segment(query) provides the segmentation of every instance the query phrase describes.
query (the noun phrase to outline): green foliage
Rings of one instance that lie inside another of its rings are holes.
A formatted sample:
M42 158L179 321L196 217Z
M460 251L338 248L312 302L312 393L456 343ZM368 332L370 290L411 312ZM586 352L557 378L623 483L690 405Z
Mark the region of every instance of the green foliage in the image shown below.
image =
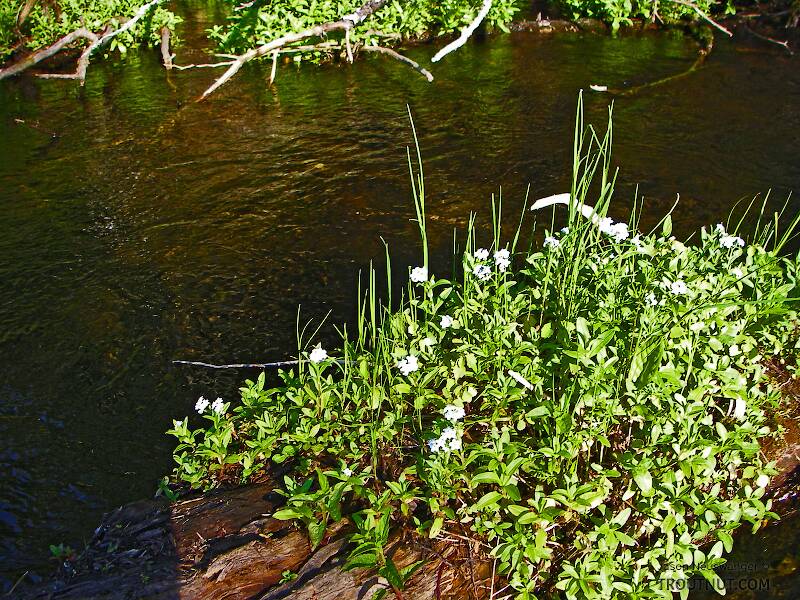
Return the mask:
M356 10L363 4L363 0L276 0L267 4L256 2L250 7L239 10L233 10L226 25L217 25L210 30L210 37L218 42L221 49L227 52L240 52L265 43L289 32L300 31L318 24L336 20ZM442 2L432 2L428 0L410 0L403 2L392 0L351 33L351 42L379 43L382 38L414 38L429 32L436 34L452 32L466 26L477 14L482 2L474 0L446 0ZM496 0L486 20L490 25L503 30L525 3L520 0Z
M18 15L24 3L20 0L0 0L0 59L5 58L20 38L27 47L34 50L51 44L65 35L83 26L95 32L100 32L107 24L118 28L121 19L132 17L145 2L138 0L61 0L57 3L37 1L21 26L19 35L15 32ZM128 32L111 41L110 48L124 53L129 46L141 43L155 45L160 42L160 29L165 26L173 30L180 21L179 17L164 8L156 7Z
M655 0L557 0L558 4L566 16L573 19L582 18L595 18L610 24L615 32L621 25L630 25L634 19L652 20L656 18L667 23L674 23L683 19L696 20L698 16L697 12L689 6L672 2ZM735 11L732 0L697 0L694 4L702 11L707 14L722 11L729 14Z
M401 571L384 552L392 529L402 528L433 538L464 528L490 548L498 570L521 600L556 591L571 599L672 598L675 588L686 598L685 578L698 573L719 584L715 571L733 545L733 531L745 522L755 529L774 515L763 495L775 465L763 463L758 440L770 433L765 414L778 406L779 392L766 381L762 359L795 350L797 321L791 302L796 295L797 262L778 255L788 236L777 231L777 219L759 227L747 244L721 226L701 230L690 245L674 239L669 215L653 233L630 235L637 216L625 225L604 217L614 187L609 173L610 129L605 138L576 136L573 198L582 204L591 189L600 189L593 217L585 219L573 203L567 231L546 235L544 246L518 253L519 229L506 240L496 206L494 236L487 249L477 248L472 221L456 278L428 277L427 264L415 268L399 305L378 303L373 271L355 332L342 331L342 347L330 357L320 347L302 355L297 369L280 372L281 385L267 389L265 374L242 387L240 404L199 402L208 426L191 430L188 419L176 421L170 433L178 438L176 479L199 489L214 486L220 479L244 481L275 463L291 466L282 490L287 503L272 516L302 523L314 547L323 541L328 524L348 513L355 526L348 566L374 568L399 590L412 571ZM421 173L412 179L420 231L425 239L425 194Z

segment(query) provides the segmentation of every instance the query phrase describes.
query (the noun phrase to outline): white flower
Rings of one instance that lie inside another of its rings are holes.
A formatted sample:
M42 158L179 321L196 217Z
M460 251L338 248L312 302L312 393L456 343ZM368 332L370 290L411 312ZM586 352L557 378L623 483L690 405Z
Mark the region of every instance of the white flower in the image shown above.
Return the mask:
M715 227L715 231L724 235L726 234L726 230L723 224L722 223L718 223Z
M505 272L510 265L510 254L509 250L505 249L501 249L494 253L494 259L497 267L500 272Z
M443 411L443 414L446 419L453 422L459 421L461 419L465 416L465 412L463 408L455 405L446 405Z
M454 322L454 320L451 316L447 315L443 315L440 321L440 327L444 329L446 329L452 326Z
M460 450L462 447L462 442L459 433L452 427L447 427L442 432L439 438L430 440L427 442L431 452L450 451Z
M322 361L327 359L328 357L327 351L317 345L311 352L309 356L309 360L313 363L319 363Z
M510 260L510 254L509 250L505 249L500 249L493 254L495 262L508 261Z
M641 238L639 234L635 235L632 239L631 237L631 242L637 249L641 249L642 247L642 243Z
M729 356L734 357L738 356L741 352L738 345L734 344L730 346L729 351Z
M224 410L224 404L222 398L218 397L211 405L211 409L217 414L222 414Z
M687 286L684 281L680 280L676 280L670 284L669 288L672 293L676 295L688 294L689 291Z
M198 414L202 414L209 405L209 401L202 396L200 396L195 405L195 409Z
M488 259L489 255L489 251L488 250L484 248L479 248L481 249L476 250L474 254L475 259L480 260L484 260Z
M421 266L419 267L415 267L412 269L410 277L412 282L416 283L420 283L424 282L428 280L428 271L427 267Z
M349 478L350 477L353 475L353 471L348 467L346 467L342 470L342 474L347 477Z
M563 234L565 234L565 235L569 233L569 227L565 226L559 231Z
M479 280L483 281L487 279L491 276L491 269L487 265L479 264L473 268L473 273Z
M622 222L616 223L609 217L605 217L599 222L598 227L601 232L614 237L616 242L621 242L629 237L629 232L628 225Z
M404 376L408 376L412 372L419 370L419 363L417 357L413 355L408 355L403 359L397 362L396 366L401 372Z
M546 247L558 248L560 244L560 241L554 237L550 236L547 236L544 241L543 245Z
M756 483L757 487L760 488L765 488L769 485L770 479L770 477L765 474L762 474L757 478Z
M656 296L653 292L650 292L645 298L645 304L648 306L655 306L661 304L663 304L663 301L659 301Z
M737 279L741 279L745 276L741 268L737 267L736 267L731 270L731 274L735 276Z
M509 369L508 374L510 377L529 390L534 390L534 386L518 372Z
M729 249L735 246L744 247L744 240L737 236L733 236L725 234L720 239L720 244L725 248Z

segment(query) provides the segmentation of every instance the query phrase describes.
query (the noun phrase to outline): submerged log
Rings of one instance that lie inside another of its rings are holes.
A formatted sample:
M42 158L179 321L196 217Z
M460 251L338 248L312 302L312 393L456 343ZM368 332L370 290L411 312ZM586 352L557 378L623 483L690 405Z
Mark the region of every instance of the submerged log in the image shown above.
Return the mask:
M387 582L366 569L343 570L348 551L347 535L352 528L346 519L330 527L320 547L312 552L307 536L292 523L271 518L284 499L274 491L277 483L269 481L200 495L170 503L165 499L137 502L122 507L107 515L86 548L76 560L63 564L57 576L46 584L17 593L23 600L115 600L119 599L196 600L369 600L376 591L388 590L388 597L394 596ZM433 542L413 535L395 534L387 552L400 568L425 559L425 563L411 578L402 593L404 600L485 599L492 597L492 563L477 557L486 555L464 538ZM768 375L784 391L784 401L770 424L780 435L763 439L762 448L766 459L776 461L779 474L774 477L768 491L774 502L773 510L783 516L796 512L800 467L800 384L778 363L768 363Z

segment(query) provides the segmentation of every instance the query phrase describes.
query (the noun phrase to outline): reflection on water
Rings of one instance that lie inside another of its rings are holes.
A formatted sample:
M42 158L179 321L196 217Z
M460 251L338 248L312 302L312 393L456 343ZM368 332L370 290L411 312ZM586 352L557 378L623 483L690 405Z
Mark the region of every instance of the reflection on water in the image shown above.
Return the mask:
M434 85L395 62L370 56L352 66L281 67L275 88L265 86L265 67L249 68L207 103L192 102L214 76L207 69L165 75L153 52L92 66L85 90L67 82L21 79L0 85L0 448L0 569L7 582L28 569L46 574L48 543L82 544L105 509L153 493L157 478L169 470L172 442L163 435L172 418L188 414L199 394L232 397L245 372L209 372L170 365L174 358L243 362L283 359L294 352L296 309L302 305L301 318L319 318L332 308L334 323L353 318L357 271L382 255L381 235L391 243L397 266L417 262L404 150L410 139L406 103L413 111L425 158L435 266L446 268L454 227L463 227L471 210L486 216L490 195L501 186L510 226L515 221L528 183L534 197L565 191L569 175L573 118L577 90L598 82L619 89L685 70L695 59L695 46L681 37L662 36L612 38L572 35L549 38L517 33L468 46L436 66ZM617 216L623 216L638 183L653 220L681 193L682 203L675 219L677 232L724 218L734 203L771 188L779 200L800 184L794 132L800 129L800 72L798 59L720 43L704 70L670 84L615 99L615 158L622 168ZM603 125L609 95L587 96L587 119ZM407 53L423 63L435 49L421 46ZM180 49L182 62L203 58Z

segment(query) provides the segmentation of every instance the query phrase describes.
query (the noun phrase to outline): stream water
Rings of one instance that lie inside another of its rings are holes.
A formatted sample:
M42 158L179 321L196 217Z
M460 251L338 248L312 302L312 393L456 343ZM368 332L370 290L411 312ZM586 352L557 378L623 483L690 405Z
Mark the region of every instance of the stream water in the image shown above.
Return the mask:
M249 67L208 102L193 102L216 74L206 69L165 74L154 51L93 63L84 90L72 82L21 78L0 83L0 590L26 572L45 576L50 568L48 544L82 545L107 509L154 493L158 478L171 470L172 440L163 435L173 419L189 414L198 395L233 397L241 380L254 372L220 372L173 365L174 358L226 363L285 359L294 352L297 305L303 321L332 311L332 323L353 320L357 272L383 256L381 236L390 244L396 266L418 262L405 155L411 137L405 105L413 111L425 160L434 264L448 265L453 229L463 227L471 210L487 220L490 195L501 187L508 221L515 224L528 184L534 198L567 190L577 90L596 83L626 89L685 71L696 60L696 44L680 35L546 37L522 33L471 43L435 66L433 85L399 63L374 55L350 65L309 66L281 65L275 87L266 86L267 65ZM800 128L800 60L769 46L719 40L707 64L690 75L626 95L586 94L587 120L603 127L608 103L614 97L615 162L621 166L616 215L624 217L637 189L645 196L646 221L659 217L681 195L675 221L677 234L724 219L735 204L771 189L777 204L800 186L797 145ZM799 523L789 522L743 542L733 560L767 569L772 591L735 597L795 597ZM215 14L187 22L178 62L206 62L194 44ZM410 57L426 62L436 48L425 46L407 50Z

